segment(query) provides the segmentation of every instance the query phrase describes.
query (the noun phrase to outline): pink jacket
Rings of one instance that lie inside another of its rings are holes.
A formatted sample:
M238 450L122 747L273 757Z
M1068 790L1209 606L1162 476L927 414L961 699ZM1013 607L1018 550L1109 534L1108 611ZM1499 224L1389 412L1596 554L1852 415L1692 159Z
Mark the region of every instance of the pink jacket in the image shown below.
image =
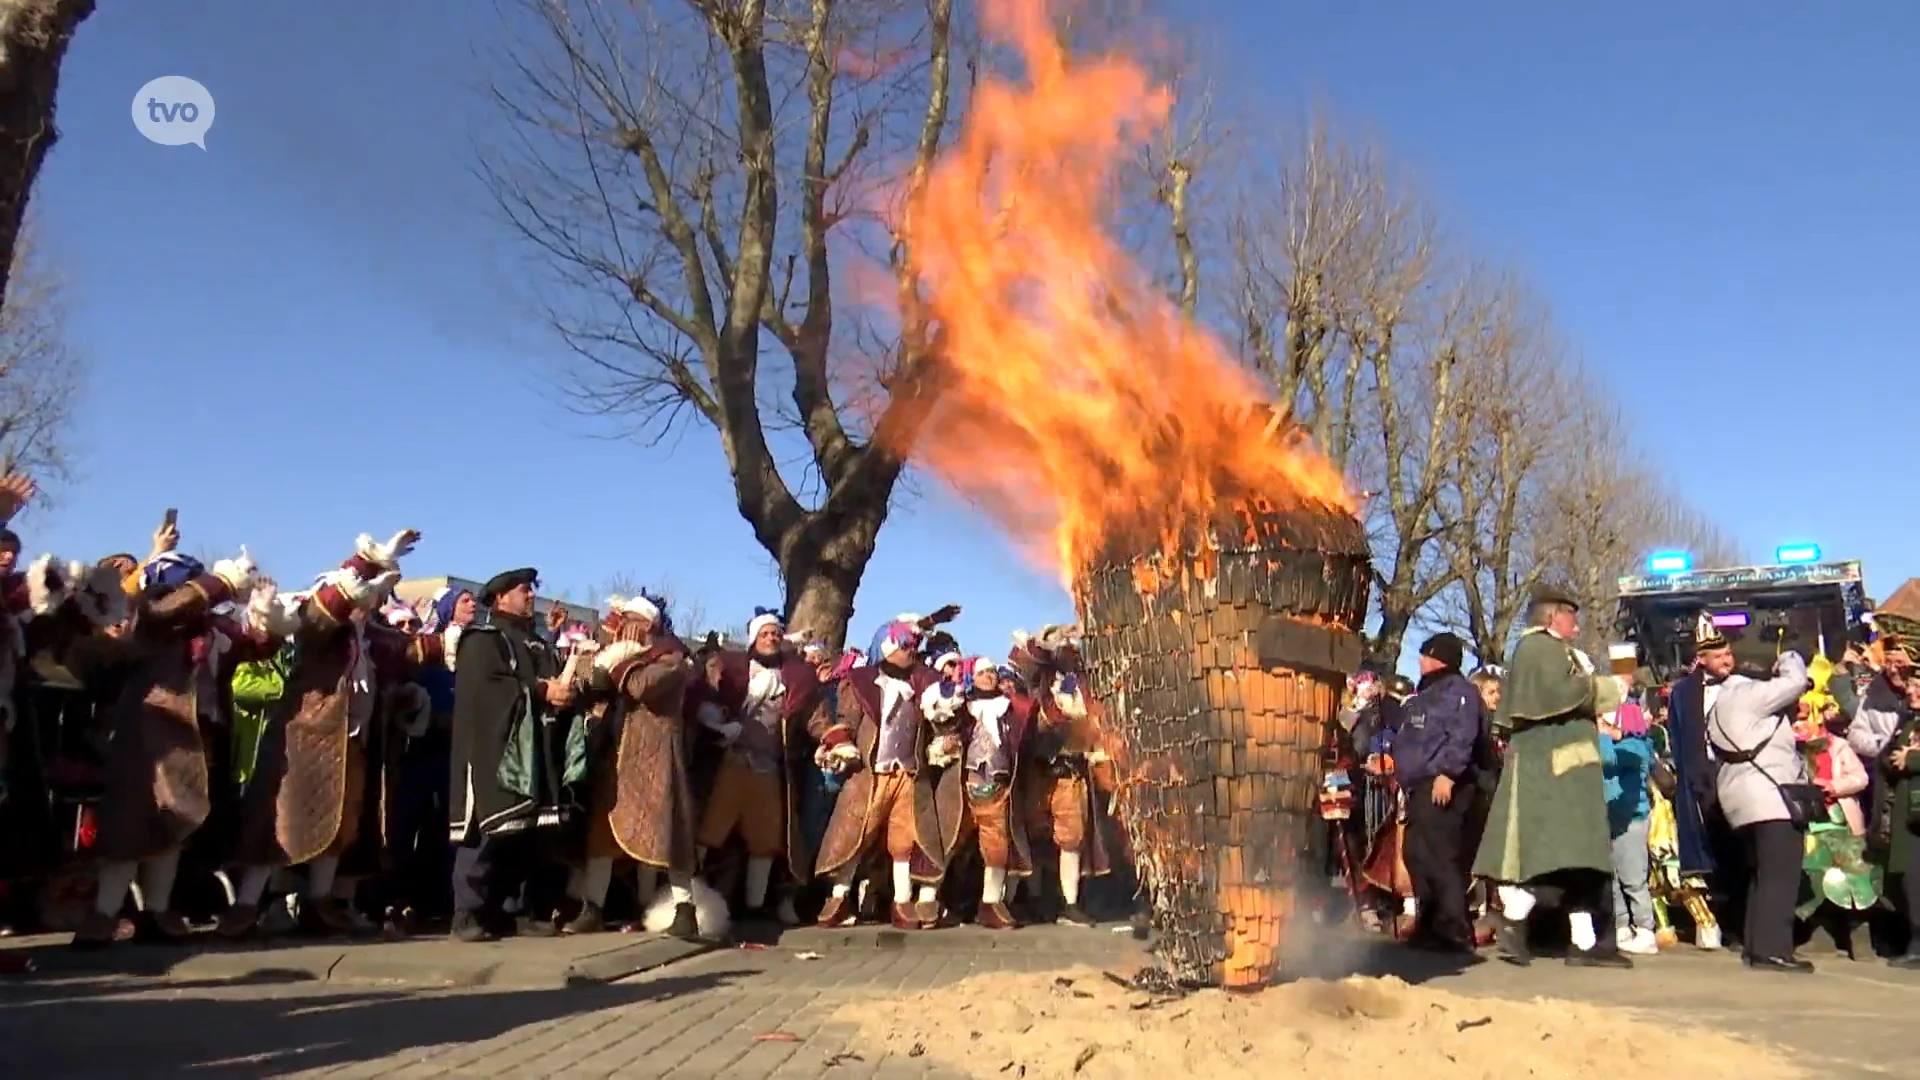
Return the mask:
M1858 796L1868 787L1868 773L1855 751L1846 743L1838 739L1828 738L1826 752L1829 757L1832 776L1830 796L1839 805L1853 835L1866 836L1865 820Z

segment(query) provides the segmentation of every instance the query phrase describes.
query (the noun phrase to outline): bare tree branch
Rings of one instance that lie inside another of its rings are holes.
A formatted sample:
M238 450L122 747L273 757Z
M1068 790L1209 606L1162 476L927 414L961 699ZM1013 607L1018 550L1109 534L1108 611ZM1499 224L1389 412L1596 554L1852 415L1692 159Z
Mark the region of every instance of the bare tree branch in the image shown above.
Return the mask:
M741 0L726 4L669 0L515 0L527 26L494 94L515 139L486 153L481 167L503 217L544 267L548 314L568 351L563 364L576 408L629 422L642 439L659 439L681 416L696 416L716 429L733 479L737 508L781 570L789 612L838 639L934 386L923 371L931 340L918 313L918 275L904 259L890 259L902 313L892 325L850 310L835 270L872 243L896 251L901 220L875 208L911 196L950 127L952 0ZM903 191L893 165L911 161Z

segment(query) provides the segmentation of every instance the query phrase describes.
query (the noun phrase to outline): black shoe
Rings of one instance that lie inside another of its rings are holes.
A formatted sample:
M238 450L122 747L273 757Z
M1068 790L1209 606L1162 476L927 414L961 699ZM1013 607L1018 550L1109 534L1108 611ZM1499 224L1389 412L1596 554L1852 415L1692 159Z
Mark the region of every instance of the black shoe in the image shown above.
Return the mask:
M1427 934L1416 934L1403 943L1409 948L1417 951L1439 955L1464 956L1474 955L1476 950L1472 945L1462 941L1448 939L1439 935Z
M569 935L604 932L607 926L601 906L593 903L583 903L581 911L561 928L561 932Z
M1616 949L1603 950L1597 948L1587 950L1569 949L1566 958L1567 966L1628 970L1634 967L1633 961Z
M1499 958L1508 963L1523 967L1531 964L1533 957L1527 942L1525 922L1499 917L1494 920L1495 924L1494 936Z
M1906 954L1889 960L1888 966L1901 970L1920 970L1920 951L1910 951Z
M1781 958L1775 957L1743 956L1743 962L1748 968L1758 971L1769 971L1785 973L1811 974L1816 970L1811 962L1794 957Z
M552 921L526 917L516 919L514 933L518 937L542 938L559 936L560 928Z
M1093 927L1098 924L1077 904L1071 904L1065 906L1061 911L1056 921L1061 924L1079 927Z
M498 934L488 927L483 917L473 912L459 911L454 914L450 930L450 937L457 941L468 943L488 942L498 940Z
M673 922L666 932L670 936L688 941L696 941L701 940L695 905L689 902L676 904Z

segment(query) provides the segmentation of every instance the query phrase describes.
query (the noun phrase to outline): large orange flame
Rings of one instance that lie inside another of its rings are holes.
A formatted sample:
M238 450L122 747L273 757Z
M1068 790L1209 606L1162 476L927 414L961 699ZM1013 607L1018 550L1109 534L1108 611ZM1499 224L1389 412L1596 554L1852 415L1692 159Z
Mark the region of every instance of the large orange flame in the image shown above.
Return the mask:
M1206 526L1223 507L1286 506L1310 499L1350 510L1354 506L1340 474L1268 402L1256 378L1204 330L1191 324L1106 233L1117 170L1167 118L1173 97L1125 57L1069 59L1051 28L1047 0L988 0L983 9L989 30L1024 56L1027 84L984 78L973 97L960 142L938 161L908 219L907 241L925 276L949 383L915 455L1072 584L1117 538L1145 550Z

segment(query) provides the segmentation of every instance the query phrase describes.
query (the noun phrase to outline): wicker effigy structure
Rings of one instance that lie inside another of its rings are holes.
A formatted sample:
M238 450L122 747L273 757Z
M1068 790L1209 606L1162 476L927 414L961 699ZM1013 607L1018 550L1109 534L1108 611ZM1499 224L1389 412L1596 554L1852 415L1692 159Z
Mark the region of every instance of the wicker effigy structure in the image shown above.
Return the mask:
M1204 532L1195 530L1185 543L1140 550L1117 538L1076 582L1090 690L1106 712L1109 750L1120 770L1120 815L1151 902L1160 960L1179 983L1244 989L1266 985L1278 971L1297 886L1311 870L1305 857L1323 775L1321 746L1348 674L1358 667L1371 572L1366 535L1361 523L1343 509L1312 503L1293 509L1224 509Z

